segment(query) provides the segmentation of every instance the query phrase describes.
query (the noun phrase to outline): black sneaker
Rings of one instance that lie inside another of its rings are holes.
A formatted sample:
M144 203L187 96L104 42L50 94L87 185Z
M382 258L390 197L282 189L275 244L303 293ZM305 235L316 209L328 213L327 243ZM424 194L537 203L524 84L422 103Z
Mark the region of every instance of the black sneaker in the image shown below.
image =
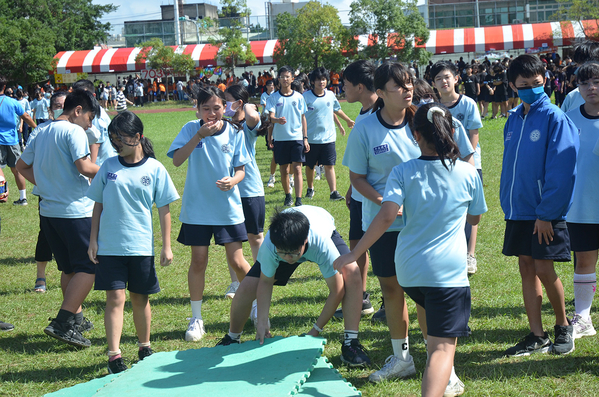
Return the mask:
M108 362L108 370L109 374L116 374L124 371L128 369L127 365L124 362L122 357L120 357L116 359Z
M291 194L287 194L284 201L284 206L288 207L292 206L293 202L293 200Z
M570 353L575 350L575 345L573 335L573 327L568 319L569 325L567 326L554 325L554 340L552 352L555 354L566 355Z
M514 346L509 348L505 351L504 356L511 356L515 357L526 356L530 355L534 353L545 353L549 352L552 348L552 343L548 336L549 335L545 332L543 337L535 336L532 332L529 334Z
M231 338L228 334L224 334L226 335L215 345L218 346L227 346L233 344L239 344L240 342L239 340L235 340Z
M153 354L153 350L149 346L145 346L138 350L138 357L140 361L149 356Z
M314 189L310 188L308 188L307 191L306 196L304 197L312 199L314 197L314 193L315 193Z
M361 312L362 316L370 314L374 312L374 309L370 301L370 294L364 291L363 295L362 310Z
M369 366L371 362L370 360L364 351L364 347L360 343L358 339L353 339L349 345L342 344L342 349L341 361L345 364L351 367L364 367Z
M341 307L334 312L333 318L338 319L343 319L343 312Z
M85 348L91 346L91 341L82 336L80 332L75 328L74 324L66 322L61 324L56 321L56 319L52 319L51 323L43 330L46 334L73 346Z
M81 323L82 324L75 324L76 329L81 333L87 332L93 329L94 329L94 325L88 318L84 317Z
M296 208L298 206L302 206L302 201L301 197L296 197L295 204Z
M13 205L23 206L27 206L28 204L27 199L20 199L13 202Z
M330 195L330 201L338 201L346 199L337 191L333 191Z
M384 300L382 297L381 302L381 306L379 310L372 316L372 322L386 322L386 314L385 309Z
M0 322L0 331L11 331L15 328L14 327L12 324L1 321Z

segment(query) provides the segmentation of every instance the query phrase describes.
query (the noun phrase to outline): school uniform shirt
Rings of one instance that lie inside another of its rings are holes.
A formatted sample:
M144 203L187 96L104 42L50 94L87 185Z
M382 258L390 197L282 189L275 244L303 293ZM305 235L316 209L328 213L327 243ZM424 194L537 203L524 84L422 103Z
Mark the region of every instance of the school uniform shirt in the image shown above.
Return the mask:
M280 91L275 91L269 98L267 102L266 111L270 113L274 113L277 118L286 117L286 124L282 125L275 122L272 134L274 141L303 141L302 116L306 111L306 104L303 96L295 91L286 96L281 94Z
M261 121L259 120L257 125L252 130L248 127L246 122L243 123L243 130L245 146L251 159L252 160L245 165L245 177L238 185L239 187L240 197L244 198L251 197L261 197L265 195L263 183L259 169L256 160L256 151L255 146L258 138L257 133L258 130L261 126Z
M35 99L31 102L31 107L35 112L35 118L38 119L49 119L49 116L48 111L50 107L50 103L48 99L44 98L39 99L41 100Z
M460 121L452 117L453 126L454 130L453 138L457 145L460 153L460 158L463 158L467 156L476 153L470 142L469 136L466 130Z
M266 92L265 92L261 94L260 101L260 105L265 106L266 106L268 99L270 96L271 95Z
M96 142L100 144L98 151L96 162L97 165L100 166L109 158L117 156L117 153L110 141L108 131L108 127L111 122L111 119L107 113L104 108L100 107L101 114L93 119L92 123L92 127L95 127L100 133L100 135Z
M597 178L599 171L599 157L592 152L599 140L599 116L590 116L584 109L584 104L578 108L566 113L574 123L578 131L580 142L580 146L576 163L577 171L572 204L566 216L566 221L574 223L582 223L599 224L599 207L596 200L599 196L599 184Z
M302 93L307 107L306 115L307 125L307 134L309 144L322 144L331 143L336 141L336 127L334 121L334 113L342 109L333 91L325 90L321 96L317 96L312 90Z
M358 125L358 122L364 119L372 113L372 108L365 111L362 108L355 120L354 130L356 125ZM361 202L364 200L363 195L354 188L352 188L351 198L352 198L356 201ZM345 156L347 149L342 160L342 165L349 167L349 156ZM346 145L350 144L349 138ZM351 131L350 134L351 136Z
M365 175L368 182L379 194L383 195L388 176L393 167L403 162L419 157L421 153L406 120L400 126L393 126L386 123L382 118L379 110L356 124L350 133L344 157L348 159L348 166L351 171L357 174ZM368 199L364 198L362 202L362 229L366 230L381 208L381 207ZM402 217L398 217L387 231L400 231L403 227Z
M198 225L216 225L223 226L240 224L244 222L244 218L239 189L237 185L228 191L220 191L215 182L227 176L233 176L235 167L244 166L251 162L251 158L245 146L244 134L229 123L223 120L223 128L214 135L202 139L190 155L188 159L188 167L179 220L183 223ZM185 146L197 132L203 124L203 120L194 120L185 124L171 145L167 153L168 157L173 158L175 151Z
M152 215L152 207L155 202L157 209L167 205L180 198L168 173L162 164L155 159L146 157L136 164L128 164L119 156L115 156L104 162L91 184L86 194L90 199L103 205L100 221L98 240L98 255L131 256L154 256L154 241Z
M452 117L458 119L462 124L469 136L469 130L479 129L483 127L478 107L475 101L468 97L461 94L456 103L449 107ZM475 167L478 169L482 169L480 144L477 144L474 154Z
M333 263L340 255L338 250L331 238L333 233L336 229L332 215L322 208L308 205L285 209L284 212L291 211L297 211L303 213L308 219L310 226L307 245L304 254L300 257L296 263L302 263L308 261L316 263L325 279L334 276L337 272L333 267ZM268 277L274 277L280 261L283 261L276 252L276 248L271 241L269 230L266 234L257 256L257 260L260 264L262 273Z
M561 111L568 112L577 108L581 105L585 105L585 101L580 93L579 89L577 87L567 95L563 102L561 106Z
M32 110L29 101L25 98L20 99L22 100L17 100L17 101L23 108L25 112L31 116L32 112Z
M82 218L91 217L94 203L85 195L89 186L89 179L81 174L77 169L74 162L90 155L89 146L85 131L79 126L63 119L46 123L38 127L35 137L31 139L20 158L28 165L33 165L38 195L44 198L40 203L40 214L45 217L64 218Z
M449 172L443 165L439 157L422 157L394 166L387 181L383 202L390 201L403 206L403 222L405 226L399 235L395 255L395 263L398 282L403 287L441 287L448 288L469 286L466 263L467 259L467 245L465 235L463 231L467 213L474 215L480 215L487 211L482 184L475 168L459 159L453 166L446 160Z
M19 144L18 133L19 119L25 112L22 106L14 99L4 95L0 95L0 145L7 145L11 146Z

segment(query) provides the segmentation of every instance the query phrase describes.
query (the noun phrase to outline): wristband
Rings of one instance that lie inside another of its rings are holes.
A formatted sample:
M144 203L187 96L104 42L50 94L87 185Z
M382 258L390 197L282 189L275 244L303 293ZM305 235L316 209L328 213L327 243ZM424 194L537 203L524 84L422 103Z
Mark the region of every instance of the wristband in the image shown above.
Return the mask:
M304 140L309 138L306 136L303 137Z
M324 332L322 331L324 330L319 327L318 326L316 323L314 323L313 328L319 332L319 333Z

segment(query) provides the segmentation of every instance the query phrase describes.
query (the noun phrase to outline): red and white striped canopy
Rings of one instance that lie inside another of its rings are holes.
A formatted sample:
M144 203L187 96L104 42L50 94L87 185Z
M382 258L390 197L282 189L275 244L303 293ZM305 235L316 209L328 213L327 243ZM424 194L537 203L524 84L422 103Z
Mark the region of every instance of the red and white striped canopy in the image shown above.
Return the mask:
M431 30L428 42L422 46L434 54L446 54L472 52L501 51L506 50L545 47L558 47L570 45L578 39L597 34L599 20L577 22L571 21L497 26L448 30ZM85 51L68 51L60 52L53 58L57 59L56 73L81 73L134 72L146 69L145 62L136 63L135 59L141 48L114 48L112 49L97 49ZM221 64L214 61L219 48L208 44L176 46L175 51L190 55L198 67ZM273 64L273 53L278 41L273 39L264 41L251 41L251 48L258 60L258 64ZM360 35L359 40L362 45L368 44L370 37Z

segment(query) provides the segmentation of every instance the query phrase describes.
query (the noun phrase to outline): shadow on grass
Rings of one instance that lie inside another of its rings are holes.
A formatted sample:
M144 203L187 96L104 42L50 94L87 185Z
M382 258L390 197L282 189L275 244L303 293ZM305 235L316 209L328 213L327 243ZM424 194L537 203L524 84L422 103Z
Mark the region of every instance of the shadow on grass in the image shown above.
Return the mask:
M43 369L38 369L38 368L31 370L8 372L5 373L0 376L0 380L4 382L28 383L33 382L43 383L48 382L56 382L73 379L81 380L84 377L93 377L98 369L98 365L89 365L77 366L76 363L69 363L69 365L61 368Z
M516 318L519 316L526 316L526 313L523 301L522 304L514 306L472 306L470 315L471 319L483 318L488 319L496 317L505 317ZM541 310L544 312L548 312L553 313L553 308L546 298L542 305Z
M1 259L0 260L0 265L11 266L20 266L24 265L35 264L35 258L33 257L5 257Z

